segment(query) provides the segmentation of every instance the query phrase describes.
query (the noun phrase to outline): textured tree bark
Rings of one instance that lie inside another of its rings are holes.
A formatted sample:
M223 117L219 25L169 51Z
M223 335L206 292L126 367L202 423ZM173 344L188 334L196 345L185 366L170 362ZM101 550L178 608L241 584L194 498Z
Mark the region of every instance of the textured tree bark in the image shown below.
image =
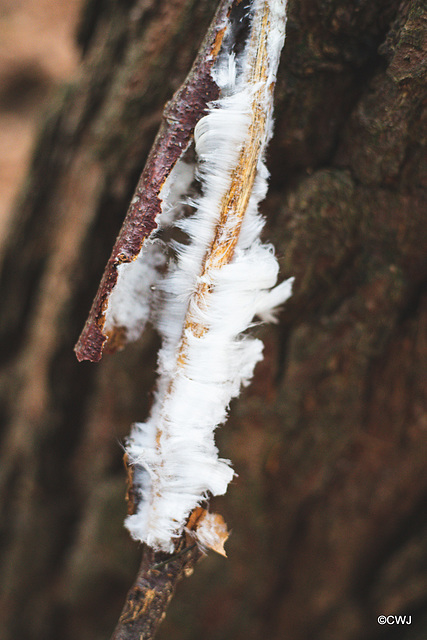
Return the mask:
M257 369L254 384L232 408L231 419L218 436L222 456L233 458L239 477L220 507L233 531L228 547L229 560L208 557L181 586L158 638L328 640L375 640L383 637L413 640L426 635L427 449L427 339L426 110L426 10L421 0L392 1L296 0L289 7L288 33L278 82L275 135L268 156L272 187L263 208L285 277L295 275L294 295L284 309L277 329L263 329L266 359ZM76 362L73 349L160 121L163 106L185 78L216 6L207 0L174 0L111 2L88 1L78 33L83 55L81 72L52 106L36 146L33 163L17 206L11 234L4 243L1 294L0 342L1 440L0 456L1 552L0 634L3 640L91 640L110 636L137 568L139 552L123 530L125 482L119 445L133 421L145 418L154 377L157 338L149 331L138 343L96 365ZM411 623L384 628L376 623L378 614L411 614Z

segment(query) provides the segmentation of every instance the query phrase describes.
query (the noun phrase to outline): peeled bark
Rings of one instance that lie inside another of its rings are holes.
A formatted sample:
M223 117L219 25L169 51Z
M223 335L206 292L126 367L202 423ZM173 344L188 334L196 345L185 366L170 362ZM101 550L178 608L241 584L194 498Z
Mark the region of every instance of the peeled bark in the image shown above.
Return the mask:
M233 532L227 547L228 561L209 556L181 586L158 637L218 639L363 640L383 637L416 640L427 630L426 599L427 400L426 393L427 338L426 127L426 10L421 0L360 2L298 0L290 4L287 37L278 81L275 134L269 150L270 192L262 208L269 221L265 236L274 241L284 277L295 276L294 295L285 306L276 329L264 328L265 360L257 369L253 385L233 404L230 420L217 436L222 456L231 458L239 475L220 508ZM0 637L5 640L91 640L110 637L137 569L140 551L123 530L125 480L120 443L132 422L146 417L153 385L157 339L150 331L137 343L97 364L77 363L73 351L158 126L163 107L187 74L216 6L207 0L93 2L87 2L78 34L84 58L79 76L53 103L35 149L33 162L16 208L12 232L5 242L1 280L0 414L2 419L0 459L1 549ZM412 614L412 623L385 628L376 623L378 614Z

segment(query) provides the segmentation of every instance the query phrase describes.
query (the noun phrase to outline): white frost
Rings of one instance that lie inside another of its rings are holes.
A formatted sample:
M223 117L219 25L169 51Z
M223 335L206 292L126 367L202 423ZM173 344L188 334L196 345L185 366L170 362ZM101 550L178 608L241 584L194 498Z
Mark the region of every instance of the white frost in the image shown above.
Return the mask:
M156 239L156 231L151 238L146 239L138 256L132 262L120 264L117 268L118 276L116 284L109 297L105 317L104 332L108 334L118 327L126 330L126 342L136 341L142 333L147 322L150 318L153 301L153 294L166 263L166 257L163 243ZM194 178L194 166L179 159L163 185L159 195L162 200L161 207L161 214L157 217L158 230L160 231L173 225L180 213L184 198ZM133 203L138 200L134 198Z
M262 342L244 333L257 317L274 321L274 309L291 295L291 279L277 286L278 265L272 246L260 243L260 234L264 223L258 212L258 204L266 194L268 173L261 158L272 131L272 104L271 85L274 81L284 37L285 3L273 0L270 20L271 27L268 43L269 73L262 85L262 101L267 117L255 182L232 260L220 268L202 269L203 262L212 242L222 202L230 187L232 173L248 134L254 97L260 89L260 83L250 85L247 79L248 68L252 63L251 56L244 53L236 62L233 55L221 55L214 76L224 95L212 105L209 114L198 122L195 132L195 144L198 161L197 173L202 187L202 194L196 203L194 215L178 222L189 238L189 245L177 245L177 263L159 285L163 297L156 321L164 342L159 354L159 378L155 404L147 422L134 424L127 447L130 462L135 465L134 486L141 498L137 513L127 518L126 525L134 538L145 542L157 550L173 551L173 537L180 535L191 511L207 497L224 493L234 474L229 461L219 458L214 439L214 429L225 421L230 402L251 379L256 364L262 357ZM265 1L257 0L255 4L255 21ZM200 297L200 287L204 285L207 293ZM203 327L203 331L195 331L194 326Z

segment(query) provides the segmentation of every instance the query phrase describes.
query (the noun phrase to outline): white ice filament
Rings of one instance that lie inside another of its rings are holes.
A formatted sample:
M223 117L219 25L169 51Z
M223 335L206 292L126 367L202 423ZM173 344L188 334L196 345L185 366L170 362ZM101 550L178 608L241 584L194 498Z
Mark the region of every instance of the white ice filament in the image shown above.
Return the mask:
M127 447L128 458L135 468L134 487L140 497L137 512L127 518L126 524L133 537L157 549L169 552L173 550L173 538L181 534L191 511L207 497L224 493L234 474L229 461L219 458L213 435L216 427L225 421L229 403L250 380L256 364L262 357L262 343L245 333L256 317L272 321L274 308L284 302L291 294L291 280L276 287L278 265L272 246L260 243L263 221L258 212L258 204L266 194L268 173L263 162L264 151L272 131L272 94L285 30L285 2L274 0L255 0L252 27L246 46L236 61L233 53L220 56L213 77L222 90L222 97L212 105L209 114L200 120L195 129L195 147L198 160L197 172L202 189L194 215L178 223L188 236L189 244L177 246L177 261L159 286L163 299L155 321L164 341L159 356L159 378L156 400L147 423L134 425Z

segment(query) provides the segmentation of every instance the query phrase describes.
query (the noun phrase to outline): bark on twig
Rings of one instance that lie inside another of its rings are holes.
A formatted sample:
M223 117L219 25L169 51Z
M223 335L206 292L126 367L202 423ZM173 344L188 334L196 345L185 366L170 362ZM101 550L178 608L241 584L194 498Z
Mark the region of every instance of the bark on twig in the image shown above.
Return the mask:
M178 543L174 554L155 553L150 547L144 545L142 561L134 584L128 593L124 607L118 623L111 640L150 640L155 634L165 615L167 607L174 593L177 584L183 577L191 574L194 566L202 554L197 545L188 543L188 536L184 535Z
M191 140L195 126L206 111L208 103L218 97L218 88L211 75L211 70L220 49L225 29L226 18L234 5L239 4L239 0L221 0L217 11L191 70L184 83L165 107L162 123L140 179L120 233L116 241L86 323L75 349L78 360L100 361L106 340L109 352L113 352L124 345L126 334L118 328L108 335L103 330L108 299L117 281L117 268L120 264L132 262L138 255L144 241L157 226L156 218L161 211L160 191L177 160L183 155Z

